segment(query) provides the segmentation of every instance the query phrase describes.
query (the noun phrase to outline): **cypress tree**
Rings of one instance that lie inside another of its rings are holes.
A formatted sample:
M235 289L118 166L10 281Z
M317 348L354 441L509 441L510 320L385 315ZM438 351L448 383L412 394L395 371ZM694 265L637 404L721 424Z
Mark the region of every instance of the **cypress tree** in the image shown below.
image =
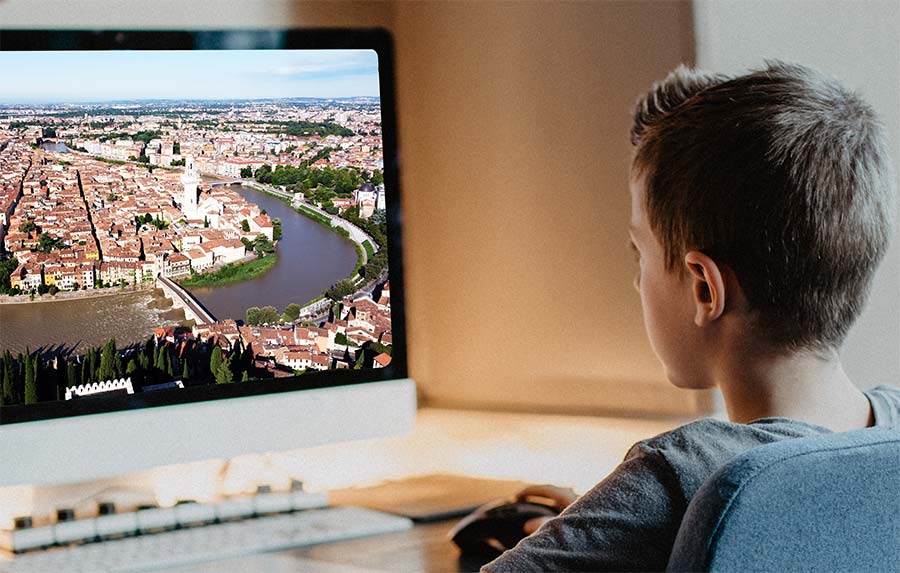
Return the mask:
M144 369L148 369L152 363L151 358L153 354L155 346L155 339L151 336L144 344L142 350L141 348L140 357L137 363Z
M215 376L216 384L228 384L234 382L234 375L231 369L234 353L228 360L221 365Z
M138 367L134 359L132 359L134 358L130 359L125 370L126 377L127 376L131 376L138 368Z
M122 356L119 352L116 352L114 360L114 369L116 378L120 378L124 377L125 371L125 367Z
M32 404L37 402L37 384L35 368L35 363L28 354L25 360L25 404Z
M187 356L183 361L182 368L182 372L181 376L182 380L188 380L189 378L189 370Z
M170 380L174 378L174 369L172 360L171 353L167 352L165 354L165 370Z
M213 349L210 358L210 375L218 381L218 372L221 368L224 361L223 356L222 350L220 346L216 345Z
M86 355L82 357L81 368L81 374L80 379L83 384L89 383L90 379L89 368L89 364Z
M115 366L115 362L116 348L114 339L110 339L104 344L100 360L99 371L99 381L105 381L114 379L116 377Z
M162 372L166 372L166 358L168 354L165 347L160 347L156 359L155 363L155 367Z
M0 387L0 395L2 395L3 404L10 405L14 403L13 358L8 350L4 352L3 359L2 382L2 387Z
M24 354L20 352L14 364L13 377L13 403L20 404L24 403L25 366L26 362L26 358Z
M74 363L67 361L66 372L67 376L66 385L68 387L73 387L78 385L78 372L76 367Z
M99 352L97 348L91 348L88 353L89 359L89 370L90 382L97 382L99 373L98 369L99 367L99 363L98 356Z

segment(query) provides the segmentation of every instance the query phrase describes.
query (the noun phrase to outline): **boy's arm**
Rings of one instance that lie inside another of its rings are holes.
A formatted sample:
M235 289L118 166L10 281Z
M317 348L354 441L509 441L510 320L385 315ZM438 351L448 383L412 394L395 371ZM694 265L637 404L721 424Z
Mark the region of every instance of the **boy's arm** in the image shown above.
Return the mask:
M509 571L583 570L587 571L664 570L687 504L669 463L656 451L637 444L628 454L623 462L606 478L557 517L544 524L536 533L522 540L518 545L487 565L482 570L493 573Z

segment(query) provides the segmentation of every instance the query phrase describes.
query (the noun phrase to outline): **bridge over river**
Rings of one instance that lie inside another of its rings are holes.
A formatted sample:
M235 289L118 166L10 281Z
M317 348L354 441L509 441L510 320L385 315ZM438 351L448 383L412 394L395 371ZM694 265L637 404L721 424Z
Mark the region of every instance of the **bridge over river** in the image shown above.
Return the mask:
M216 320L208 310L196 299L191 294L169 278L160 275L157 279L157 285L164 293L166 297L172 301L173 307L183 309L186 319L192 320L199 325L214 323Z

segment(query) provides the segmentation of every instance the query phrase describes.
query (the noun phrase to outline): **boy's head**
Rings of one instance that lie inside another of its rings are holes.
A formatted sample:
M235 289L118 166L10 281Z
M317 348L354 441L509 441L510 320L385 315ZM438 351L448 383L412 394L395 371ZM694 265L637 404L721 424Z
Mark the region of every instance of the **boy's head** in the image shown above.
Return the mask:
M693 252L707 256L731 283L737 282L753 334L778 351L825 351L839 347L864 303L875 270L886 249L890 230L894 177L883 132L871 107L832 79L805 67L775 62L763 70L732 78L679 68L640 99L635 110L631 138L634 149L632 184L636 203L660 250L661 264L671 280L704 271L684 257Z

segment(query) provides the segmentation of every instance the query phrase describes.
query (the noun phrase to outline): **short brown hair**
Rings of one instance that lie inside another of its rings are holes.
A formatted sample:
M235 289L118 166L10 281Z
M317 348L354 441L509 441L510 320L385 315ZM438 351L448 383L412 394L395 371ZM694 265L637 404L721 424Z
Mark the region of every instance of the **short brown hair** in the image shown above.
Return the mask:
M803 66L769 61L765 69L732 78L679 67L638 100L630 139L634 147L633 173L644 181L646 207L652 230L665 249L667 270L684 270L682 259L687 250L699 250L735 271L762 333L776 346L785 349L837 349L863 307L875 269L886 251L891 226L894 177L883 130L871 107L830 77Z

